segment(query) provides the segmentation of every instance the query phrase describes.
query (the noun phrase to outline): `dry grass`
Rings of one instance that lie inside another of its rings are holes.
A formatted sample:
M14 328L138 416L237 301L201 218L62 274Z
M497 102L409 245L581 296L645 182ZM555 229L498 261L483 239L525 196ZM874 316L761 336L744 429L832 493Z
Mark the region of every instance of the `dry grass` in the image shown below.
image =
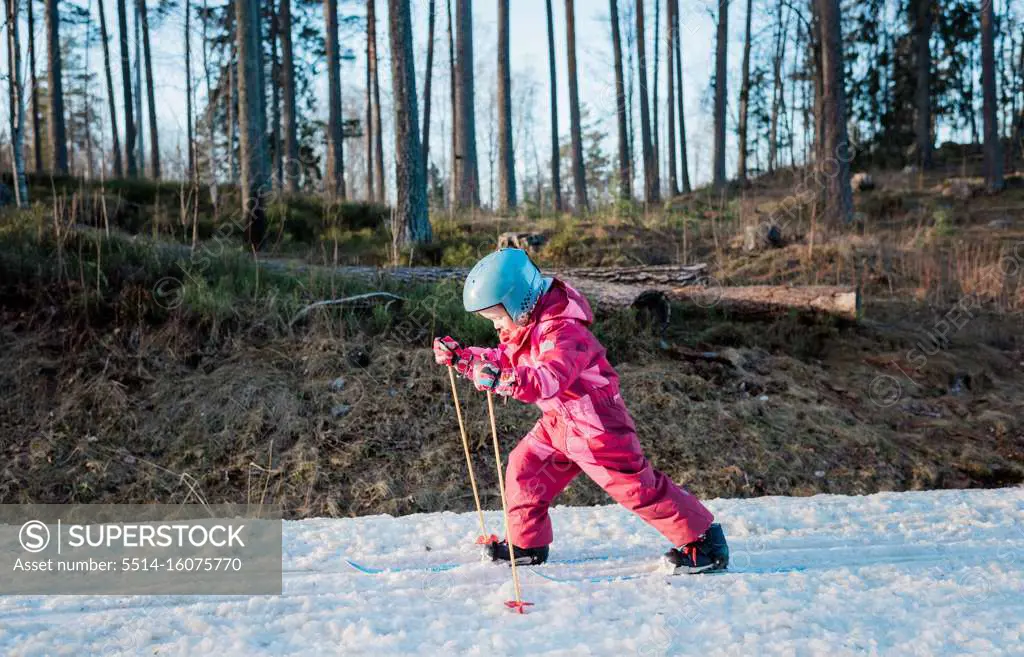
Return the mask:
M1024 227L1013 217L1024 196L1019 187L960 203L940 196L941 179L876 173L881 189L858 197L859 224L837 232L814 225L810 209L791 199L793 172L782 172L775 181L760 181L740 196L726 199L697 195L672 201L664 212L577 221L555 218L515 223L516 229L542 229L554 238L539 258L545 263L610 264L708 261L725 283L859 284L866 297L867 321L855 328L791 318L753 324L692 308L678 308L667 341L722 353L732 364L676 360L626 317L603 318L599 329L621 374L623 390L651 462L703 497L775 494L866 493L881 490L1009 485L1024 481L1024 353L1019 329L1024 296L1019 274L1006 268L1007 257L1024 257ZM326 283L262 280L254 287L240 268L219 287L199 287L192 313L154 313L146 269L119 252L103 254L105 270L90 265L87 245L71 240L64 287L48 284L32 258L49 257L32 250L0 253L0 264L26 275L24 284L0 289L0 502L274 501L292 517L471 509L472 505L447 377L432 364L427 337L394 331L389 317L322 314L290 334L267 313L287 313ZM484 404L465 386L462 395L484 500L493 509L498 503ZM750 255L732 246L743 229L778 212L787 207L789 247ZM499 406L499 428L506 450L529 429L537 410L512 402ZM581 478L559 498L564 504L607 502L604 492ZM512 220L470 218L470 245L513 226ZM429 329L467 336L475 330L447 310ZM448 225L444 243L456 249L462 223ZM949 314L968 298L969 318ZM989 221L1010 216L1010 227L991 228Z
M202 345L189 327L173 323L135 333L53 325L41 332L35 322L6 315L0 362L0 423L3 433L0 499L5 502L250 501L254 499L281 503L290 517L471 509L472 505L446 376L432 362L429 350L386 341L337 340L323 323L296 339L262 339L241 335L215 346ZM859 493L887 490L1004 485L1024 481L1024 378L1020 353L957 343L934 356L906 382L899 401L883 409L870 399L873 379L896 370L915 334L869 328L839 329L777 322L774 326L687 322L697 345L720 350L733 364L675 361L658 352L639 352L619 365L623 389L651 462L704 497L772 494ZM483 398L464 387L462 397L485 503L498 504ZM499 428L506 450L533 425L535 409L512 402L499 406ZM560 497L563 503L588 504L608 501L595 485L580 479ZM950 392L958 379L966 382L957 394Z

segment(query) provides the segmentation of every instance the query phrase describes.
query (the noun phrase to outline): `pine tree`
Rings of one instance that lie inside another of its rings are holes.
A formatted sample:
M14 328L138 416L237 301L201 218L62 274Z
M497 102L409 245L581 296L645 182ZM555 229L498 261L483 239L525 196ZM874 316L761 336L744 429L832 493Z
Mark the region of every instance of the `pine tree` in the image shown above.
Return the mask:
M619 16L617 0L610 0L610 13L615 75L618 160L619 197L624 200L632 198L632 178L628 139L627 113ZM670 139L670 149L672 143Z
M551 181L554 203L554 210L560 213L563 209L559 155L559 147L557 97L557 75L556 54L554 44L554 31L552 5L552 0L546 0L547 31L549 62L549 78L551 137Z
M258 0L234 0L238 61L237 72L239 143L241 166L241 198L243 214L246 220L246 231L249 244L255 250L259 250L263 244L265 233L265 196L270 192L270 173L265 141L265 112L260 72L263 66L263 57L260 34L260 16Z
M989 0L983 0L981 10L981 43L984 143L984 170L987 187L992 191L999 191L1004 187L1002 152L998 127L994 32L995 32L993 3Z
M60 16L58 8L58 0L46 0L47 57L48 63L48 82L49 138L51 153L51 171L58 175L65 175L69 173L67 148L62 71L62 62L60 48L61 41L59 32Z
M571 145L572 151L572 170L575 194L575 202L574 213L584 213L588 210L586 181L581 129L580 107L577 74L574 0L566 0L567 44L569 88Z
M411 19L409 0L389 0L388 5L389 38L391 50L395 136L396 192L395 212L405 229L405 240L415 243L429 242L432 238L431 226L429 222L426 192L426 171L423 161L419 132Z
M338 37L337 0L323 0L323 6L325 26L325 39L328 79L328 119L326 129L326 192L329 197L344 199L346 195L344 173L340 62Z
M517 206L512 126L511 79L509 57L509 0L498 0L498 53L497 74L498 138L498 167L499 189L497 208L502 212L509 212Z
M720 0L718 4L715 69L714 124L713 185L715 189L721 189L726 184L725 157L726 140L727 80L728 7L728 0Z
M105 80L108 99L108 107L112 133L113 174L119 178L123 176L123 170L121 150L113 82L108 40L107 25L104 6L106 0L98 0L101 37L104 62ZM27 0L30 5L33 0Z
M644 13L644 1L637 1L636 14L637 52L638 56L641 130L641 144L644 168L645 186L645 202L649 204L657 203L660 199L659 189L660 185L656 175L655 163L656 157L653 147L648 90L645 26Z
M129 178L137 177L136 152L136 130L134 118L134 105L132 97L131 70L127 19L126 0L117 0L119 31L119 46L121 66L123 107L125 126L125 151L126 173Z
M474 208L479 206L479 182L475 123L473 53L472 17L471 0L456 0L456 94L457 112L455 120L456 147L455 162L455 175L456 203L459 207Z

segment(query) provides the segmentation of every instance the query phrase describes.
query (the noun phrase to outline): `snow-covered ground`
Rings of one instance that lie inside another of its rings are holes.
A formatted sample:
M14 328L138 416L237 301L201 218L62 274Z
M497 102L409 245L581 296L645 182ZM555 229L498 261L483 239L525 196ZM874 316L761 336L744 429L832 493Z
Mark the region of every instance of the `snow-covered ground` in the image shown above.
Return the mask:
M536 604L524 615L513 614L502 603L513 595L509 569L477 561L475 513L286 522L284 594L278 597L129 597L15 596L0 598L0 655L213 655L217 657L268 655L772 655L1024 655L1024 488L1007 489L795 498L773 497L708 502L730 538L734 573L708 576L645 575L630 580L555 582L521 568L524 598ZM545 566L543 572L567 579L578 574L639 573L667 547L658 534L619 506L586 508L559 507L553 510L556 534L552 560L609 553L615 560ZM468 565L442 572L412 571L365 575L346 565L345 557L374 567L464 561ZM488 530L500 528L500 512L487 514Z

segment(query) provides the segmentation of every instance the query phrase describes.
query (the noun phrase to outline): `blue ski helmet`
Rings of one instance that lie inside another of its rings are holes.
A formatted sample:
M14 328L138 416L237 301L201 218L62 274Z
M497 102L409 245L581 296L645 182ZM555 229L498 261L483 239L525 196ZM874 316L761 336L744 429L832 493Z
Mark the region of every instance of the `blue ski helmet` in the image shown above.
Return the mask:
M468 312L477 312L501 303L514 322L521 325L525 324L540 297L550 286L552 279L543 277L540 271L532 262L526 252L520 249L504 248L489 254L476 263L467 276L463 293L464 308Z

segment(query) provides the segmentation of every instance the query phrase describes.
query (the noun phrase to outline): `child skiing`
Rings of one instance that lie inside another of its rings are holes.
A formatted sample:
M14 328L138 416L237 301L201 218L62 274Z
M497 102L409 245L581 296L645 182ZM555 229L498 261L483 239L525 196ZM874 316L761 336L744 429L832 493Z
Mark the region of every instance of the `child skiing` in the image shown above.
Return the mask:
M692 495L653 468L642 453L635 426L619 392L617 375L605 356L605 350L588 329L594 317L587 301L580 293L562 281L543 276L523 250L501 249L484 257L470 270L463 292L464 308L492 321L501 341L497 348L463 347L450 337L434 339L433 347L436 363L453 366L477 388L538 405L543 416L510 453L506 476L510 534L504 541L486 546L492 559L509 561L508 540L512 540L517 564L536 565L546 561L553 536L547 508L580 471L587 474L616 500L663 534L674 546L664 557L677 573L697 573L725 569L728 563L728 547L720 524L712 522L714 516Z

